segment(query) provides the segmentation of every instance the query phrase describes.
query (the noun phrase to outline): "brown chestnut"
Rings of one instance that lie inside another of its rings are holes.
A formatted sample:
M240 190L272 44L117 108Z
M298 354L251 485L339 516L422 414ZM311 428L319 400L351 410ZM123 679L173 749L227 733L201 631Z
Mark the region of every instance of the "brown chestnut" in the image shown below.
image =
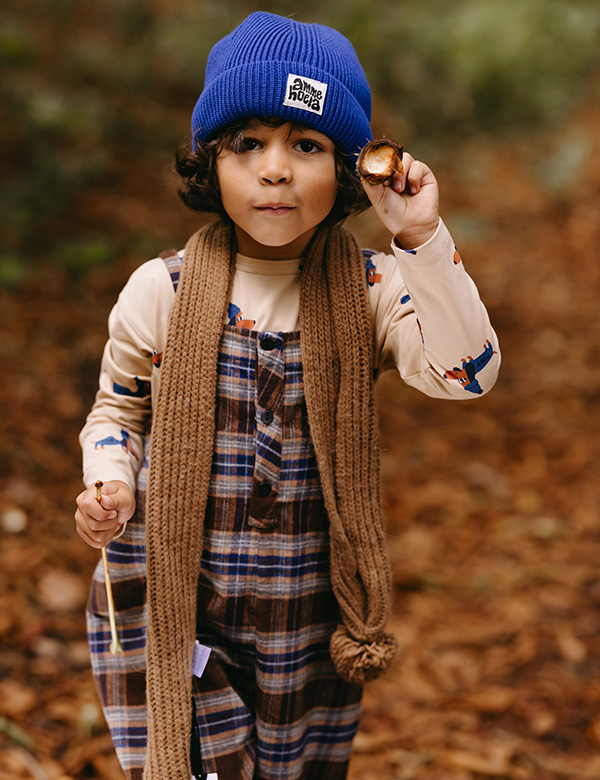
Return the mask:
M390 180L395 173L403 174L402 158L403 154L403 147L392 139L383 138L370 141L363 147L358 156L357 165L357 170L361 178L371 185L382 184Z

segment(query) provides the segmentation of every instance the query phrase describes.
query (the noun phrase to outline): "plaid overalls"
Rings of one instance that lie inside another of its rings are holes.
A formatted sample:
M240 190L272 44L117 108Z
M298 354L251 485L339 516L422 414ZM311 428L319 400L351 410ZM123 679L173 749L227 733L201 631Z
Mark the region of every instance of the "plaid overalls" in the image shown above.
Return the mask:
M194 680L194 703L204 772L217 772L220 780L341 780L346 776L352 741L359 724L361 689L338 678L329 656L328 640L340 617L330 584L328 527L304 401L299 333L260 333L225 325L219 353L216 433L198 593L197 639L212 651L204 674ZM145 549L143 509L148 460L139 477L138 510L123 536L110 544L108 552L123 655L109 655L110 639L102 567L97 568L88 607L88 628L93 670L119 759L129 778L137 780L142 776L146 739L145 678Z

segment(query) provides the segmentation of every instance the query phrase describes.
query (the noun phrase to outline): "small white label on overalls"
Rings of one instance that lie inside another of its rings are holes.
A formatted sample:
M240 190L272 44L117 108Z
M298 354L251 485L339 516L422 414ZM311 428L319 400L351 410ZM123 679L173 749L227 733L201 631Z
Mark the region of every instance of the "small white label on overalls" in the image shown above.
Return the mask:
M285 97L283 105L298 108L322 115L328 84L320 82L314 79L303 77L289 73L287 80Z
M200 678L204 672L206 666L211 652L210 648L203 645L196 641L194 647L192 663L192 674L197 677Z

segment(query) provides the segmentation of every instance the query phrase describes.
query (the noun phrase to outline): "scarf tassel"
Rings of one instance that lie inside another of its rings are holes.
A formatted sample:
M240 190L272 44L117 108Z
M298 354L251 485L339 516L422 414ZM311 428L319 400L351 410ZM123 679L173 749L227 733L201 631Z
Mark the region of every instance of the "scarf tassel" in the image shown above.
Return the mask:
M355 684L362 685L375 679L387 671L397 651L397 640L393 634L382 632L378 638L368 641L361 641L351 636L345 626L340 624L330 639L330 653L337 672L345 680Z

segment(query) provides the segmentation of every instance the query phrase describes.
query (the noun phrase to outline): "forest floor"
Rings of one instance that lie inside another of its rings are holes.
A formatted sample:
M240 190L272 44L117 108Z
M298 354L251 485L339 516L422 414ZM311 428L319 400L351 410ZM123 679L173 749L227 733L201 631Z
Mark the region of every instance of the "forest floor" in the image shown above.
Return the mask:
M488 396L465 404L430 400L386 375L379 389L384 465L384 496L394 577L394 628L402 650L388 675L365 688L363 723L355 744L350 780L598 780L600 774L600 324L597 301L600 288L600 112L597 101L577 111L560 128L504 141L489 137L473 139L436 167L442 190L443 213L492 316L504 355L500 381ZM91 271L84 284L48 267L15 291L0 291L0 335L3 375L0 398L0 780L122 780L94 687L85 640L84 610L90 578L99 554L81 543L74 530L74 499L81 487L77 434L93 396L109 309L130 270L144 258L129 257L121 267ZM168 204L172 195L165 186L158 212L143 189L119 198L92 192L77 206L89 218L117 229L120 220L169 223L187 237L192 221ZM363 215L354 226L363 243L385 248L387 241Z

